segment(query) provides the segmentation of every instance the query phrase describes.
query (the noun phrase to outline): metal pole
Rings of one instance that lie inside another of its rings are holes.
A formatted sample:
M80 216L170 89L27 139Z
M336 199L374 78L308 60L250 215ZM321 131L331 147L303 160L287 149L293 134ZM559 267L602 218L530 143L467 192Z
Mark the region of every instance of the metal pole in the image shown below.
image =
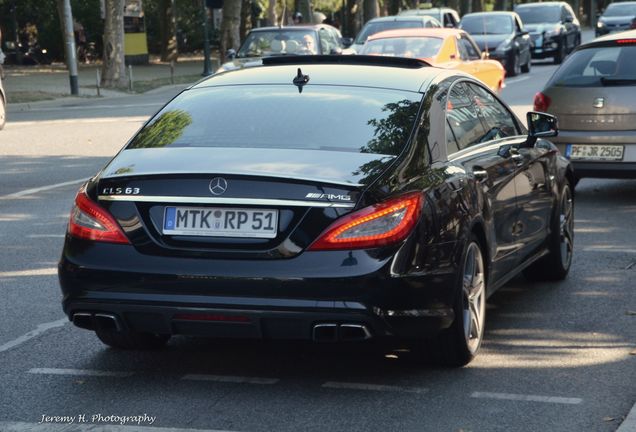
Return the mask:
M78 73L78 69L76 55L76 49L73 28L73 21L70 0L62 0L62 15L64 31L65 46L67 65L69 72L69 77L71 93L73 95L79 95Z
M201 0L201 10L203 22L204 48L204 68L201 76L208 76L212 74L211 68L210 51L210 47L208 29L208 13L205 0Z

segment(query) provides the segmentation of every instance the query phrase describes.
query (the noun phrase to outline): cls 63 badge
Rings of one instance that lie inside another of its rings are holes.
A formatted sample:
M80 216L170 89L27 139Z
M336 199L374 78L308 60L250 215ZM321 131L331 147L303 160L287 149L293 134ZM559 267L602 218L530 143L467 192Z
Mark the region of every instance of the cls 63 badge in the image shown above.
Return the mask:
M103 188L102 195L136 195L140 193L140 188L132 187L107 187Z

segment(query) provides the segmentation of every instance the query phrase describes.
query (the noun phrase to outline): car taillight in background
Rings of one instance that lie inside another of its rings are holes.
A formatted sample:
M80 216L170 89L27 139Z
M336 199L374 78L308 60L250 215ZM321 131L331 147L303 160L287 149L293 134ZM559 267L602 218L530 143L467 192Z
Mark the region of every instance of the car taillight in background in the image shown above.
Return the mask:
M548 109L551 103L551 98L541 92L539 92L535 95L534 100L534 111L541 112L547 112Z
M405 239L416 224L421 210L422 195L418 192L410 194L365 208L345 216L335 222L310 246L309 250L355 249L379 247L394 244Z
M74 205L71 211L70 220L68 227L68 233L75 237L99 242L122 243L126 244L130 243L117 222L109 213L95 202L90 199L86 193L84 186L76 194Z

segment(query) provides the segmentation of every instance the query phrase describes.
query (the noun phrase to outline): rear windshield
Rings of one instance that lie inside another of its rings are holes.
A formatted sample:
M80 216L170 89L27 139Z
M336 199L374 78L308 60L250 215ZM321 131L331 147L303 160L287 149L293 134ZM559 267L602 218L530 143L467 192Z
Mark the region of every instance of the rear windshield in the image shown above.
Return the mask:
M611 3L607 8L603 15L603 16L608 17L631 17L636 16L636 4L632 3L625 4L617 3Z
M513 32L513 24L511 16L499 15L494 15L488 16L482 15L480 16L464 16L460 23L460 28L471 34L475 34L479 35L486 34L509 34Z
M361 54L372 55L378 55L402 57L415 58L427 58L437 56L444 39L431 37L405 37L403 38L389 38L372 40L367 42L361 52Z
M411 92L379 89L313 85L309 84L304 87L301 94L295 85L252 85L213 87L189 90L181 94L154 117L129 143L127 149L166 147L217 147L303 149L357 152L398 155L406 144L417 115L421 94Z
M561 16L561 8L558 6L554 6L538 7L535 6L531 7L519 7L515 10L521 18L524 24L554 23L560 22Z
M589 48L578 51L571 55L551 79L547 86L578 87L595 87L617 85L633 85L636 81L636 44L627 46L616 46Z
M423 20L414 20L412 21L384 21L369 23L362 29L355 42L357 44L364 44L369 36L383 31L407 28L423 28Z

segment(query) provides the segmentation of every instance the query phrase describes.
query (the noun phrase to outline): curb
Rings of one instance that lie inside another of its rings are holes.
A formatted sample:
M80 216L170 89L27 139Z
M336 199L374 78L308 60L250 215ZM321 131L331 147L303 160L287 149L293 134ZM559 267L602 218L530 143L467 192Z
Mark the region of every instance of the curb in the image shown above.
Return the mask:
M636 432L636 402L627 416L616 431L617 432Z

